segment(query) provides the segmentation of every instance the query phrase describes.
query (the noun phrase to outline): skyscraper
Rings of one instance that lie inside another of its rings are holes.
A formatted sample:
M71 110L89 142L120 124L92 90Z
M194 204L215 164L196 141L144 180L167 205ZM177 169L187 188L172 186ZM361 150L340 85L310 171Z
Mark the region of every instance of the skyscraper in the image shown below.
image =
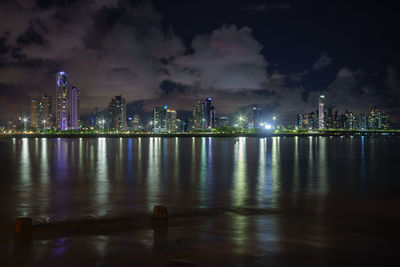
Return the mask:
M47 94L43 93L42 94L41 100L43 108L42 113L42 126L44 130L48 129L48 128L52 127L52 123L51 106L51 97L46 95Z
M372 107L368 116L368 129L381 129L382 127L382 114L378 109L377 107Z
M169 106L165 106L163 107L155 107L153 110L153 122L152 120L153 126L153 131L157 133L160 133L165 131L165 127L166 125L165 121L166 117L166 111L168 107Z
M177 114L175 110L167 109L166 112L165 125L166 123L165 127L168 132L176 132L178 127L177 126Z
M365 114L361 113L362 114L359 114L357 122L358 122L358 126L356 127L360 130L366 130L367 128L367 120Z
M323 129L325 128L324 113L324 101L325 103L324 95L320 95L319 99L319 103L318 118L318 125L319 129Z
M135 114L133 117L133 119L131 123L132 130L137 131L141 129L140 124L140 118L139 114Z
M64 131L64 130L68 130L68 90L67 75L66 73L61 71L61 72L57 73L56 94L56 125L57 129Z
M31 109L30 120L30 126L33 128L37 128L35 129L41 128L44 130L50 127L51 127L51 97L47 96L43 92L41 97L37 99L32 99L30 109Z
M261 119L262 109L257 107L253 107L253 120L252 124L253 128L255 128L260 127Z
M384 112L382 112L382 128L385 129L389 129L391 128L391 124L390 119L388 114Z
M30 111L30 126L33 128L38 128L41 126L39 126L41 122L41 116L43 108L41 101L38 99L33 99L31 100Z
M120 95L119 96L115 96L111 101L109 105L109 125L110 129L112 129L116 131L126 131L127 129L126 112L126 103L124 98Z
M206 99L205 104L205 117L206 127L210 129L215 127L215 109L211 102L212 99L210 97Z
M74 130L80 129L79 128L79 106L80 94L80 90L76 87L72 87L71 91L70 92L70 97L69 101L70 109L70 128Z
M193 110L193 119L192 128L195 129L204 129L205 127L206 122L205 117L205 103L201 101L199 101L194 105Z

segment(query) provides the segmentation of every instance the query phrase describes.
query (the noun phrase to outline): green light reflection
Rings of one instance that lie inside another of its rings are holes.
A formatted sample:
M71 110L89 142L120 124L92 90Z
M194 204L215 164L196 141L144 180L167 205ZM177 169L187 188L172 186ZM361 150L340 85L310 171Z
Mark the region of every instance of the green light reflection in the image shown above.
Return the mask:
M257 201L260 203L264 201L266 196L265 197L265 192L264 190L266 186L266 175L267 161L266 157L267 151L267 139L265 138L260 138L259 141L259 151L258 168L258 172L257 176L258 176L257 182L258 180L257 193Z
M280 178L281 180L280 173L280 163L281 165L280 158L280 137L272 137L272 146L271 150L272 156L271 163L272 183L272 192L271 199L272 203L277 204L277 199L279 194L280 186Z
M239 137L237 141L234 146L234 169L233 176L234 174L233 180L234 184L233 193L233 202L235 206L240 206L244 204L247 197L248 191L248 187L246 182L247 172L246 146L246 137Z
M151 137L149 141L149 156L148 160L147 181L147 193L148 191L147 200L150 209L154 204L157 204L158 200L158 195L160 188L160 172L161 168L160 164L161 164L160 158L161 152L161 143L160 138L156 137Z
M98 138L97 159L97 163L96 168L98 181L94 184L96 184L96 198L97 212L99 216L103 216L107 214L107 209L104 208L108 205L109 183L108 177L107 156L107 147L106 138Z

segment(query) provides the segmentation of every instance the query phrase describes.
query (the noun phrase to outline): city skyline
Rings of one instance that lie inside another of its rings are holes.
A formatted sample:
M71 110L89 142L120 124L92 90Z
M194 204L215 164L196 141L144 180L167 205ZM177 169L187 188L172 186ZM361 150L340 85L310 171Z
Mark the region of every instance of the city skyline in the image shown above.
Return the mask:
M398 47L398 39L395 26L398 19L392 12L398 5L393 3L374 5L355 0L356 11L350 15L352 5L325 5L313 3L313 28L296 21L309 16L308 11L311 3L288 1L281 5L276 5L267 1L251 1L232 3L229 9L225 8L226 1L217 2L211 10L206 5L166 4L157 0L132 3L124 1L53 2L7 1L1 3L2 18L0 44L0 90L1 94L0 120L4 123L10 115L16 116L29 113L29 108L24 104L43 92L56 100L53 82L54 73L62 70L68 73L71 83L81 89L81 115L90 114L95 107L105 110L110 95L123 95L127 104L127 110L134 109L150 114L155 106L163 106L166 102L177 111L191 112L191 104L211 96L218 109L218 115L224 116L246 107L259 106L266 112L280 114L280 119L288 123L293 121L293 115L313 108L315 102L322 93L336 109L344 112L350 105L356 114L375 105L388 112L394 123L399 123L399 53L390 53ZM342 19L331 26L329 33L324 31L327 17L332 21L338 14ZM184 15L190 27L182 27L176 14ZM379 22L364 19L364 13L380 18ZM200 26L196 21L202 17L208 17L207 21ZM308 42L312 36L319 36L320 42ZM280 23L272 23L279 17L286 18ZM54 16L61 9L65 16ZM20 22L17 28L13 22L17 17ZM380 38L383 33L391 38ZM47 30L40 27L46 24ZM140 25L153 25L146 28Z
M32 130L39 130L44 131L53 129L62 131L71 130L96 130L117 132L138 131L146 131L156 133L164 133L187 132L199 130L210 131L216 128L231 126L236 128L276 130L287 127L296 130L354 129L363 131L370 130L390 129L392 125L388 114L374 106L367 112L356 114L346 108L345 113L340 114L330 106L325 106L325 95L320 95L316 112L298 114L294 124L283 124L276 113L263 116L263 109L256 106L238 113L217 117L215 108L211 97L207 97L204 101L199 100L193 105L191 117L186 119L178 118L177 111L166 106L153 108L151 119L147 122L140 118L140 114L128 114L125 98L121 95L114 96L109 104L108 109L99 112L97 106L89 121L82 122L80 115L80 90L74 86L69 87L68 76L65 72L61 71L56 74L56 88L57 100L55 114L56 121L52 121L51 98L43 93L40 99L32 99L30 103L30 117L19 117L15 125L8 124L4 130L17 130L23 127L23 131Z

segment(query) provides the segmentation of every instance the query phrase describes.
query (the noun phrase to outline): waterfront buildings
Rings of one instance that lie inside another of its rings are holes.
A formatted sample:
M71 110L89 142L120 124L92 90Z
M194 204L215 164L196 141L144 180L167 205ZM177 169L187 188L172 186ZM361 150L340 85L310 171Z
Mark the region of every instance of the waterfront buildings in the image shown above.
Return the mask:
M206 124L205 119L205 103L201 101L199 101L194 105L192 114L193 116L192 127L190 128L197 129L204 129Z
M37 99L33 99L31 100L30 111L30 127L34 129L41 129L45 130L51 127L51 118L52 120L51 111L51 97L43 93L41 97Z
M209 97L208 97L205 102L205 126L209 129L211 129L215 127L215 109L211 102L213 100Z
M61 72L57 73L56 86L56 128L63 131L68 129L68 88L67 75L66 73L61 71Z
M140 119L140 118L139 114L135 114L132 119L131 121L131 125L130 126L133 131L137 131L141 130Z
M110 130L113 130L118 132L127 130L126 111L126 102L124 98L120 95L119 96L115 96L111 101L109 105L108 124Z
M47 95L44 93L42 93L41 99L42 109L43 107L41 117L43 125L43 130L46 130L52 127L53 122L52 121L52 112L51 108L52 106L52 102L51 97Z
M42 112L42 105L40 100L38 99L33 99L31 100L30 111L30 126L33 128L39 128L40 122L40 115Z
M168 109L166 111L165 123L165 127L166 131L171 132L176 132L178 129L177 113L176 110Z
M70 93L70 99L69 103L70 105L70 121L69 119L70 125L70 129L75 130L79 129L79 123L80 125L79 116L79 109L80 93L79 89L76 87L72 87Z
M253 107L253 115L252 128L256 128L260 127L261 122L262 110L261 108L257 107Z
M376 106L372 108L371 109L368 118L368 129L381 129L382 127L382 114L378 109Z
M153 110L153 115L152 128L153 132L160 133L164 132L165 131L165 127L166 111L168 107L169 106L165 106L163 107L155 107Z
M308 114L297 114L296 125L297 129L336 129L359 130L372 130L389 129L391 126L389 115L381 111L376 107L371 108L370 113L366 116L363 112L357 116L351 111L346 110L344 113L339 115L338 111L333 112L331 108L328 108L327 111L322 113L321 107L325 106L324 99L320 99L319 103L318 118L315 112L312 112Z
M191 128L194 129L211 129L215 127L215 123L216 119L215 114L215 108L212 104L212 100L209 96L204 102L200 101L199 101L194 105L192 114L193 116L193 120L191 124Z
M361 113L361 115L360 113L357 119L357 128L360 130L366 130L367 128L367 119L365 115L366 114Z
M324 109L325 101L325 97L324 95L320 95L319 100L318 118L318 128L321 129L325 129Z

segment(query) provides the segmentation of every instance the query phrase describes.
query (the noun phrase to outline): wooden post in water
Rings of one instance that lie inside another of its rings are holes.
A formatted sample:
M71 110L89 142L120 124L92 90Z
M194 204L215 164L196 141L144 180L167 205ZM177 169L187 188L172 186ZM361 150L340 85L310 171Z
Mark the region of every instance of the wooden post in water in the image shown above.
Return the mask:
M164 220L168 218L168 216L167 207L163 205L156 205L155 207L154 205L153 215L153 219L162 220Z
M29 217L20 217L16 219L15 229L15 233L18 237L30 235L32 231L32 219Z

